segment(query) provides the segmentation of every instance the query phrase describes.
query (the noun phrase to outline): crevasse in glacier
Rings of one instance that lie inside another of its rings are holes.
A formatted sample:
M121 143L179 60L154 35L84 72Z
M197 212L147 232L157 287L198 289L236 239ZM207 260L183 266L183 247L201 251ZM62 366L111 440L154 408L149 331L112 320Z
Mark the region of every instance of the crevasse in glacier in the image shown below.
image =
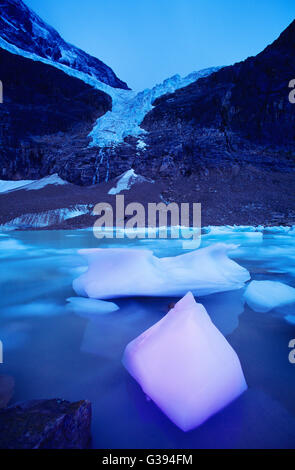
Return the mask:
M193 295L189 292L168 314L138 337L126 346L123 358L123 364L128 371L140 385L145 393L170 419L175 424L184 431L189 431L203 423L214 414L225 407L246 390L247 386L238 356L224 337L214 325L203 306L195 302Z
M228 257L227 253L236 247L236 245L217 243L216 244L174 257L158 258L150 250L117 248L80 250L79 253L86 257L88 261L88 271L73 281L73 287L78 295L98 299L107 299L134 296L183 296L190 290L199 296L242 288L250 277L249 272Z

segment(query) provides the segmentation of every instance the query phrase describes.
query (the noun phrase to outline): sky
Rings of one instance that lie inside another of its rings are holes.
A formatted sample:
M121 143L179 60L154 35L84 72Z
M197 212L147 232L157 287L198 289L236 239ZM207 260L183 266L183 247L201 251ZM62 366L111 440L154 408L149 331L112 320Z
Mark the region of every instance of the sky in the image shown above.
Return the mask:
M295 0L41 0L24 0L26 4L59 32L64 39L97 57L111 67L119 78L127 82L130 88L139 90L150 87L177 73L184 76L193 71L217 65L229 65L258 53L270 43L274 41L295 17Z

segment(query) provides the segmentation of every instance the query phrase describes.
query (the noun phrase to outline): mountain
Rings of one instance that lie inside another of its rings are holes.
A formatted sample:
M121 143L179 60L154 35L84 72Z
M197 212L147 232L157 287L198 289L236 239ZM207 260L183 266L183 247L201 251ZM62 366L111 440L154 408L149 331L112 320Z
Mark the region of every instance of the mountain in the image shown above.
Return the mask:
M228 67L206 69L182 78L176 75L151 89L136 93L130 90L111 86L87 67L87 60L69 63L70 67L52 53L52 29L46 25L50 46L46 49L39 33L32 44L30 30L35 31L42 21L20 2L2 0L6 12L0 24L0 78L4 86L4 103L0 105L0 180L33 180L57 173L60 178L76 185L90 186L99 183L106 184L115 178L133 169L136 174L160 184L162 201L201 202L205 219L211 224L262 224L294 223L295 215L289 200L294 177L295 136L295 107L289 101L289 81L294 78L295 62L295 21L278 38L258 55ZM24 19L24 15L30 22L30 28ZM57 207L64 209L61 200ZM90 203L87 195L85 204Z
M171 154L177 145L187 146L192 157L191 170L198 167L201 161L207 160L208 164L218 165L227 161L232 162L236 161L275 167L288 166L294 162L295 150L295 107L289 101L289 82L295 75L295 20L276 40L256 57L251 57L242 62L223 68L207 77L202 78L177 92L155 99L153 110L143 119L142 127L149 133L148 144L162 153ZM157 143L159 135L164 131L168 134L160 148Z
M4 95L4 102L0 106L0 160L1 164L0 178L11 179L36 179L55 172L54 168L57 162L57 167L71 168L71 159L78 161L94 151L87 148L90 141L88 136L97 118L112 108L112 101L109 95L92 87L81 80L70 76L50 65L13 54L0 48L0 78L3 83Z
M47 24L20 0L1 0L0 35L4 40L27 52L33 53L39 56L70 67L71 68L85 73L114 88L128 89L127 84L118 78L111 68L98 59L89 55L78 48L64 41L55 29Z

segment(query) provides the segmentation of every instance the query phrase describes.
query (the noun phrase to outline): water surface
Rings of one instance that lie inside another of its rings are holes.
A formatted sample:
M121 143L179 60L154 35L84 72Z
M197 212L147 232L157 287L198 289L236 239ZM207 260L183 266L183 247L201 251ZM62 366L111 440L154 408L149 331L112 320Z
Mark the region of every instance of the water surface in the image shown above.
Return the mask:
M84 311L72 312L65 299L75 296L71 286L73 279L86 268L84 260L76 253L79 248L120 246L152 249L157 256L173 256L183 252L181 240L97 240L90 231L45 231L2 233L0 237L0 278L1 290L0 337L4 346L4 364L0 365L0 374L12 375L17 383L13 402L44 398L60 398L71 400L89 399L93 406L93 447L99 448L208 448L295 447L295 366L288 362L288 343L295 335L295 326L285 320L285 315L295 315L293 307L286 311L274 311L266 313L256 313L243 303L243 289L200 298L215 324L227 338L239 355L249 388L245 394L196 430L183 434L151 401L147 401L139 386L126 372L120 361L126 344L167 313L169 304L178 299L168 298L135 298L115 300L121 310L105 315L93 315ZM230 256L250 271L252 279L281 281L295 287L295 238L285 233L264 233L263 237L256 232L225 232L202 236L202 246L221 241L241 245Z

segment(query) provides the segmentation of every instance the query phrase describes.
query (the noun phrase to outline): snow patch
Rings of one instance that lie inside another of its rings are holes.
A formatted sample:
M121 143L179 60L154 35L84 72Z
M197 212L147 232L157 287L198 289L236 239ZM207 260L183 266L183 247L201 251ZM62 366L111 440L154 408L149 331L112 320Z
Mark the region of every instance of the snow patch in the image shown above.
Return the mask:
M69 183L61 179L56 173L52 175L48 176L38 180L28 180L12 181L0 180L0 193L6 193L17 190L38 190L43 188L49 185L64 185Z
M116 186L109 191L108 194L112 195L116 195L125 190L129 190L135 183L152 182L154 182L153 181L141 176L136 174L133 169L130 169L117 178L117 182Z

